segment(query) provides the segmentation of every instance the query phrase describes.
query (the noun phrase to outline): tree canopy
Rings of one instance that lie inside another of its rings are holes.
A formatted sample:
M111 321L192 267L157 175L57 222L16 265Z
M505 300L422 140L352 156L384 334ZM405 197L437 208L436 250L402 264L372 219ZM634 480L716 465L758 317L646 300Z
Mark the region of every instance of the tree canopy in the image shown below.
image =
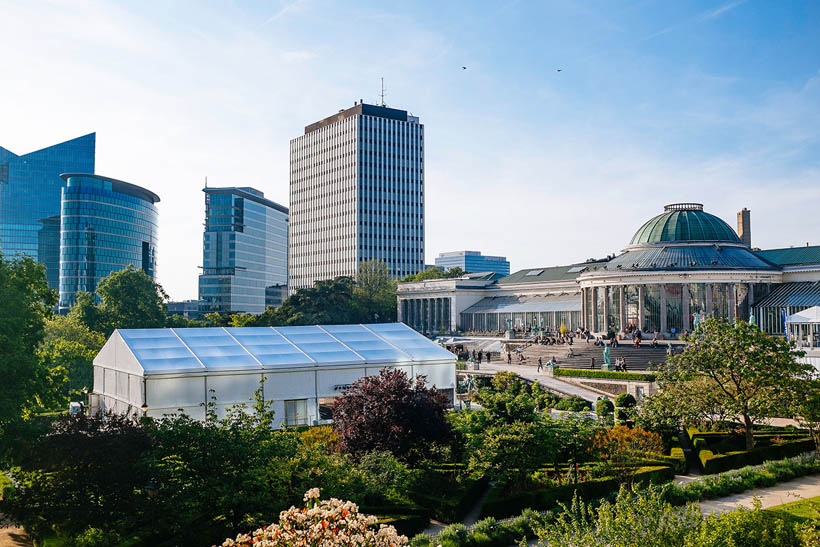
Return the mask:
M8 260L0 254L0 379L0 437L5 423L17 419L26 411L41 405L46 397L54 392L49 370L43 366L36 350L45 335L45 323L57 301L57 294L48 287L44 266L37 263L30 257L16 257Z
M785 411L788 402L785 396L792 387L796 378L805 373L809 366L798 362L799 353L794 351L787 340L768 336L755 325L739 320L733 323L717 318L710 318L701 324L696 331L686 338L687 346L681 354L670 356L661 369L660 380L662 388L690 406L690 414L706 414L721 410L730 418L737 416L743 419L747 450L754 447L753 429L756 423Z
M457 278L462 276L467 273L459 267L456 267L445 270L439 266L431 266L415 274L408 275L401 279L402 282L416 282L434 279L451 278Z
M445 441L449 434L449 426L444 413L449 406L446 396L435 389L425 387L426 377L419 375L412 381L403 370L384 368L378 375L359 378L336 402L333 412L334 426L340 437L340 446L345 452L359 456L371 451L387 451L402 459L412 459L425 454L431 443Z

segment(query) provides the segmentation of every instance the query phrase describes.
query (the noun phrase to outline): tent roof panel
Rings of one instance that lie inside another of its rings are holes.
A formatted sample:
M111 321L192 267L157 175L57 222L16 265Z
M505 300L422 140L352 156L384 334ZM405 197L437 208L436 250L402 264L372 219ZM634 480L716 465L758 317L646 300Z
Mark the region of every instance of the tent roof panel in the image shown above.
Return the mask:
M416 363L448 361L455 360L453 355L404 324L391 324L275 327L139 329L124 329L117 331L146 373L163 374L237 370L246 371L274 368L312 368L318 366L338 366L412 362Z

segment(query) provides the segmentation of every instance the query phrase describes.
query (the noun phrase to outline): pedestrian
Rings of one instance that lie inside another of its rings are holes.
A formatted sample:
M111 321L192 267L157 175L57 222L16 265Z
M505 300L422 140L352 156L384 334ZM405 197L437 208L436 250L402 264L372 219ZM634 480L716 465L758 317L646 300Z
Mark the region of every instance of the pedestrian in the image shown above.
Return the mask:
M508 364L512 365L511 364L511 354L508 350L507 354L508 360Z
M487 351L486 356L486 360L488 364L490 363L491 359L491 352L489 351Z
M590 369L593 370L595 369L595 359L596 358L592 357L590 359Z
M626 360L623 356L621 359L621 364L622 372L627 372L627 369Z
M480 350L478 354L478 362L481 363L482 363L483 357L483 350Z
M540 355L538 359L537 372L540 373L543 367L542 361L542 357L541 359Z

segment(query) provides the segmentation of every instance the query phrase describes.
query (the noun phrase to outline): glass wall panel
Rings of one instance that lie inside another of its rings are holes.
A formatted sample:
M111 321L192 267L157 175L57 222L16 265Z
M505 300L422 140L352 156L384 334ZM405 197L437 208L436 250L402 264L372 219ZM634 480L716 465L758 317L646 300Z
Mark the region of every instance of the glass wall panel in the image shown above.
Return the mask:
M608 306L608 327L616 332L621 331L620 316L621 318L620 309L620 287L606 287Z
M719 283L712 284L712 313L714 317L728 319L729 315L729 284Z
M604 330L604 321L605 299L605 292L604 288L595 288L594 291L595 291L596 313L596 320L597 318L596 328L599 332Z
M660 331L660 285L646 285L644 288L644 323L642 327L645 332L650 333Z
M689 305L689 324L691 329L694 329L696 325L695 318L697 317L699 322L705 319L707 311L706 300L706 284L697 283L693 284L689 284L689 292L690 296Z
M628 285L624 287L624 304L626 311L626 321L628 326L639 327L639 300L638 287L634 285Z
M665 286L666 294L667 322L667 330L671 333L680 333L682 330L682 289L681 285L666 284Z
M586 309L585 326L592 331L594 322L594 296L593 289L586 289Z

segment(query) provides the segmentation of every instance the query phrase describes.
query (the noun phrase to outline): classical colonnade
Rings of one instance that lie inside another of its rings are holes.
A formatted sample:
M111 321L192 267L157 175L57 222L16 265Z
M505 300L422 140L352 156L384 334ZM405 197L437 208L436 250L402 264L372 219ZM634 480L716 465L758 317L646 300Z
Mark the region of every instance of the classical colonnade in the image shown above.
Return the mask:
M698 318L714 316L732 320L738 315L746 319L753 296L753 285L745 283L682 283L678 284L660 283L656 284L593 286L582 287L582 307L584 320L591 331L604 333L610 330L621 332L631 325L647 333L657 332L665 334L677 333L693 329Z
M398 311L398 321L406 324L421 332L430 333L449 332L455 328L451 316L453 307L452 302L452 297L440 297L436 298L410 298L401 300Z

